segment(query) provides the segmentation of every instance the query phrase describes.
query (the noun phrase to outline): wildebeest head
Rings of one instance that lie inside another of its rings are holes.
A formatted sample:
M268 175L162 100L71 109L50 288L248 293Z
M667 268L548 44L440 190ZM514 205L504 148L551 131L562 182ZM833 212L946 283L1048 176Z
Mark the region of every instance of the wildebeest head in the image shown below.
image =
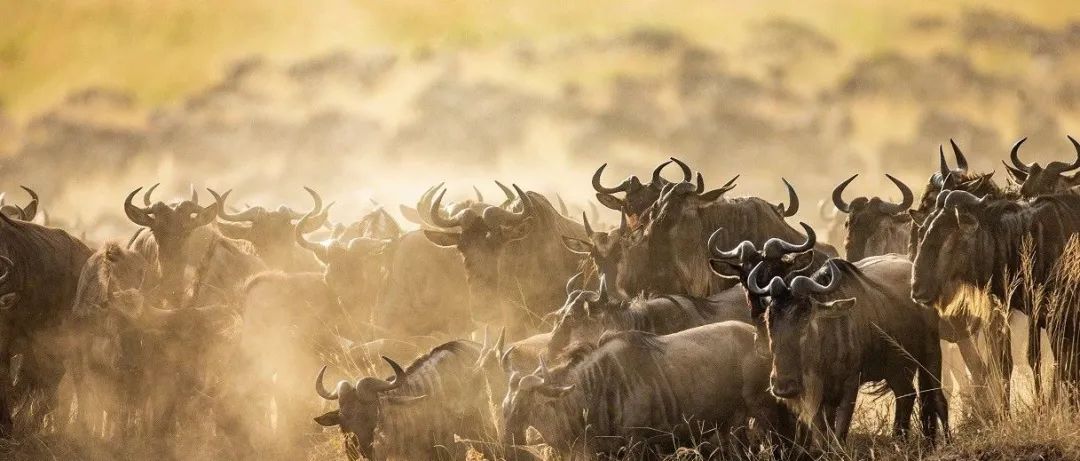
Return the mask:
M917 249L913 268L912 299L928 305L951 301L961 283L980 286L987 281L986 275L978 271L978 261L984 257L979 250L980 221L986 217L988 201L987 197L979 198L965 191L943 191L939 196L937 210L930 218Z
M771 392L778 397L788 399L798 398L804 391L805 366L818 366L813 357L831 357L815 349L822 346L821 338L832 334L824 329L811 327L816 323L832 318L845 317L855 302L853 298L825 301L820 299L837 290L841 283L841 271L837 266L836 260L830 260L814 277L795 276L788 285L780 276L773 277L765 287L761 287L758 282L762 264L755 268L748 280L748 290L759 296L768 296L769 301L766 313L766 322L770 349L773 363L770 378ZM829 283L822 285L817 279L827 278Z
M378 239L366 237L358 237L347 240L332 240L326 244L307 241L302 232L301 226L296 226L295 239L300 246L309 250L325 265L324 281L343 302L371 301L375 296L389 272L389 263L396 240L390 239Z
M212 222L217 215L220 203L216 202L208 206L199 206L199 198L196 190L192 186L190 199L171 204L160 202L151 202L151 195L159 184L154 184L143 196L144 207L135 206L132 201L142 188L137 188L128 195L124 203L125 212L128 218L137 225L148 228L153 235L158 247L158 262L163 280L164 294L173 306L178 306L182 295L182 284L184 267L186 262L182 252L188 238L193 231Z
M557 311L558 317L546 350L550 355L561 351L571 344L582 342L595 342L607 328L606 319L613 311L624 308L624 304L610 295L606 277L601 276L598 291L578 290L571 289L577 280L571 279L567 286L567 299L563 307Z
M13 219L18 219L24 221L33 221L37 215L39 203L39 198L35 191L25 186L19 186L28 193L31 199L25 206L20 206L15 204L5 203L5 199L4 194L0 194L0 212Z
M859 175L855 174L840 184L832 192L832 200L837 209L848 215L845 225L847 232L845 243L846 258L850 261L857 261L866 257L894 252L900 253L908 246L911 217L907 212L914 202L914 195L909 187L891 175L886 175L902 193L902 201L898 204L889 202L877 197L870 198L859 197L849 202L844 202L843 195L845 188Z
M394 371L395 376L389 380L369 377L361 378L354 384L344 380L339 382L333 392L329 392L324 386L323 379L326 369L325 365L320 371L315 382L316 393L324 399L338 402L338 409L326 413L315 418L315 422L325 427L338 426L346 438L346 454L350 460L357 460L361 454L366 459L373 459L373 446L381 412L385 405L407 405L422 399L426 396L402 396L385 394L403 386L408 377L404 369L394 361L386 357L382 357Z
M805 275L817 269L814 264L816 255L814 249L817 239L815 230L806 223L800 222L806 234L806 240L800 244L791 243L779 238L769 238L759 251L751 241L743 241L735 249L723 250L716 245L722 229L717 229L709 239L708 247L711 253L710 266L714 273L721 277L737 279L746 287L753 270L758 267L758 282L776 277L787 278L794 275ZM748 292L748 298L751 309L751 318L761 327L764 323L762 316L766 310L762 298Z
M1025 198L1031 198L1042 195L1065 191L1080 184L1080 178L1076 175L1069 177L1065 173L1080 168L1080 144L1073 137L1068 136L1069 141L1073 144L1077 157L1073 163L1069 163L1054 161L1043 167L1038 163L1026 164L1020 160L1019 155L1020 148L1027 138L1021 139L1015 143L1010 152L1011 166L1005 163L1006 167L1014 181L1020 185L1020 195Z
M549 382L551 374L541 358L540 365L531 373L523 373L510 370L509 387L506 395L502 403L502 409L504 429L502 442L506 445L522 444L526 442L526 431L528 427L529 417L539 406L564 397L573 390L574 385L563 386Z
M979 196L999 197L1003 195L1002 190L993 181L994 172L979 174L969 172L966 160L956 143L950 140L958 166L956 169L950 169L945 159L943 147L939 146L939 171L932 174L917 207L909 212L912 219L912 225L909 242L909 256L914 258L918 243L922 236L929 217L936 211L935 206L939 193L944 190L957 190L966 191Z
M622 216L620 227L609 232L598 232L593 230L584 211L582 217L587 240L569 236L563 236L563 242L567 249L576 254L587 257L592 261L598 273L608 280L615 281L618 276L618 267L622 261L622 254L625 243L625 237L629 231L628 224L625 213Z
M520 189L517 185L512 185L517 194L516 201L499 206L476 204L460 208L451 215L444 215L442 200L446 191L442 190L428 208L430 223L434 228L425 230L425 236L436 245L443 247L456 247L462 256L471 290L497 288L500 270L499 263L500 257L507 244L527 237L538 225L537 199ZM472 299L485 299L482 294Z
M221 232L231 238L250 241L261 258L272 265L285 268L292 262L289 257L292 249L296 248L294 236L297 232L306 233L314 232L325 224L329 210L333 206L333 202L324 209L321 197L312 188L304 187L314 202L312 210L306 213L296 211L284 205L274 210L268 210L260 206L251 207L236 213L226 211L226 201L231 191L227 191L220 196L214 195L219 204L218 217L231 224L220 225ZM303 229L295 229L307 214L312 217L303 221L304 225Z
M690 168L684 162L672 157L667 161L661 164L654 169L651 180L648 184L644 184L635 176L631 176L615 187L606 187L602 185L601 178L607 163L603 164L594 174L592 178L592 184L598 200L606 207L626 214L631 228L636 228L639 223L638 219L643 212L659 198L662 189L672 183L661 176L662 171L665 167L674 162L681 168L684 176L681 182L690 182L693 178ZM624 192L624 198L620 199L613 194Z

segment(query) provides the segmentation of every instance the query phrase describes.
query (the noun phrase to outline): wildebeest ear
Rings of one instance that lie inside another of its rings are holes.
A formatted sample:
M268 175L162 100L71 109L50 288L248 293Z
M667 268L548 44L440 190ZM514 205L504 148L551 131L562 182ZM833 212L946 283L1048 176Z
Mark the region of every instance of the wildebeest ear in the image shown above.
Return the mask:
M725 192L729 192L730 188L719 188L704 193L700 196L703 201L707 203L712 202L716 200L721 198Z
M963 232L969 234L975 232L979 227L978 220L973 215L957 210L955 212L959 228Z
M741 268L739 263L722 259L710 259L709 264L714 274L722 278L729 279L739 279L741 276Z
M320 425L326 427L336 426L340 425L341 421L341 416L339 410L333 410L317 417L313 420Z
M563 236L562 239L564 245L570 252L581 255L589 255L593 249L593 245L590 243L578 238Z
M607 207L613 210L619 211L623 209L625 201L614 196L609 194L597 193L596 196L597 200L606 207Z
M820 308L820 314L827 317L841 317L849 314L856 302L856 298L847 298L824 302L818 302L814 301L815 305Z
M414 208L403 205L399 205L399 210L404 218L405 219L410 222L419 225L424 225L424 224L417 210Z
M409 405L420 401L425 399L428 395L422 395L420 396L392 396L387 398L387 402L394 405Z
M503 236L508 241L513 241L522 239L531 233L535 226L536 220L535 218L530 216L520 223L509 228L503 227Z
M456 247L460 241L461 234L455 233L431 230L424 230L424 233L428 240L440 247Z

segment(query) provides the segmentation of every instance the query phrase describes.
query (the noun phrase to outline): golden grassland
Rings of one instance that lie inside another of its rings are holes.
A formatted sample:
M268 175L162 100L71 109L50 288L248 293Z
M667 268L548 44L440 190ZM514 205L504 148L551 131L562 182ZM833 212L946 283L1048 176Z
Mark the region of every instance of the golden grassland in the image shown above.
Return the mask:
M225 63L252 54L284 59L335 50L383 48L405 51L432 48L482 48L524 41L542 41L593 34L611 34L642 26L675 30L702 43L722 47L737 46L749 27L770 17L791 18L829 32L843 47L843 53L858 54L886 49L919 48L919 40L906 26L911 19L926 15L954 15L972 8L990 8L1050 27L1059 27L1080 15L1080 3L1045 1L1024 2L957 0L912 4L881 1L828 0L811 4L790 0L772 2L608 0L573 2L457 0L337 0L258 2L248 0L192 1L166 0L147 2L128 0L0 0L0 107L22 119L52 105L70 91L89 86L102 86L133 91L141 105L151 107L166 103L218 79ZM1007 71L1010 67L1004 56L986 56L980 64Z

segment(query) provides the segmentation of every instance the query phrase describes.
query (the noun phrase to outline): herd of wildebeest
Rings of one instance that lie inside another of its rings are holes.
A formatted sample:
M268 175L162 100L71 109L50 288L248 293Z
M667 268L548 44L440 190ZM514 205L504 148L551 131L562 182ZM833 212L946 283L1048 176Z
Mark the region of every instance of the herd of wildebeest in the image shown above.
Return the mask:
M671 157L648 177L609 183L600 165L591 181L598 202L622 215L617 226L571 217L561 199L497 183L504 196L488 204L478 189L474 199L448 203L443 185L433 186L401 213L420 228L406 233L382 207L347 225L329 225L329 208L313 189L311 211L229 205L229 194L209 190L214 202L203 203L193 188L189 199L168 203L154 200L155 187L134 189L122 203L127 217L141 228L125 243L90 244L64 230L34 223L39 216L36 193L27 206L5 204L0 212L0 435L74 433L121 444L143 439L164 443L201 432L228 439L234 453L251 453L272 444L301 444L319 425L340 429L348 459L462 459L467 448L493 459L535 456L527 447L542 443L563 457L630 456L661 457L682 447L735 456L811 457L848 435L860 389L869 384L894 396L894 433L905 438L917 402L920 432L929 445L949 437L949 406L942 388L942 341L958 345L974 383L1008 383L1011 370L1008 329L971 309L946 309L971 289L985 291L993 301L1031 316L1031 332L1046 330L1059 363L1071 362L1078 333L1075 304L1046 314L1031 301L1032 284L1016 284L1007 276L1025 271L1046 291L1080 223L1080 153L1080 145L1069 136L1078 156L1072 163L1025 164L1018 141L1009 155L1007 184L972 170L955 142L951 163L943 150L919 198L909 186L889 175L902 196L898 203L877 197L844 197L855 175L836 186L831 201L846 219L832 242L844 241L845 260L807 223L789 224L801 201L789 182L787 204L733 195L737 177L712 190L688 165ZM362 376L327 386L325 374L383 368L380 355L393 374L386 378ZM1076 367L1058 365L1052 378L1067 386L1080 380ZM1029 341L1028 354L1038 374L1039 341ZM661 172L672 165L682 169L680 181L665 179ZM989 354L974 346L977 334L988 339Z

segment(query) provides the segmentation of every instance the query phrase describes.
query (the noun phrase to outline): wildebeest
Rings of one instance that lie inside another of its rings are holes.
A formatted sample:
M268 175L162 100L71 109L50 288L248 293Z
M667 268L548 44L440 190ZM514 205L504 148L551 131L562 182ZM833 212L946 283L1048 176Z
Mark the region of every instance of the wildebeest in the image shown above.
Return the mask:
M441 191L429 207L431 224L443 230L428 229L423 232L436 245L456 248L461 254L468 280L474 316L480 316L481 323L492 322L511 328L512 336L520 338L522 329L539 323L543 316L561 305L562 288L568 278L578 270L579 262L576 256L564 247L562 237L585 238L582 225L561 216L544 196L534 192L525 192L514 185L517 196L514 202L505 206L476 205L465 208L450 216L443 216L441 203L446 190ZM478 306L493 306L500 308L486 317Z
M759 427L790 439L792 427L784 409L768 392L768 360L754 351L753 327L742 322L726 322L702 326L664 336L635 331L607 334L595 346L581 345L582 351L572 353L569 362L551 370L542 364L532 373L512 372L503 406L503 444L512 446L526 443L526 428L531 426L537 429L546 443L567 456L588 458L595 454L626 455L636 452L647 454L673 453L676 447L696 446L705 452L722 446L729 435L744 435L751 417L758 421Z
M643 230L630 236L630 252L623 255L628 258L626 276L620 272L620 280L643 288L646 293L675 294L704 297L730 287L730 283L715 276L709 268L710 251L705 244L711 237L719 248L732 248L746 240L758 245L775 236L791 242L804 237L783 220L798 211L798 197L791 185L784 181L789 193L789 205L775 205L754 197L725 198L723 194L733 187L733 180L718 189L706 192L702 182L672 184L650 209ZM831 256L837 254L831 246L816 243L822 252ZM633 293L640 291L636 287L625 291Z
M227 191L218 198L218 217L227 222L218 224L218 229L228 238L245 240L251 243L260 259L271 269L292 272L318 271L323 268L312 255L297 245L294 236L297 226L305 214L283 205L275 210L268 210L260 206L251 207L236 213L226 212L226 201L231 191ZM312 188L304 187L314 202L312 211L306 213L313 217L304 221L303 233L310 233L322 227L326 222L331 204L324 209L322 199Z
M941 358L936 311L911 300L909 296L911 262L895 254L864 259L854 264L833 258L812 277L796 276L789 283L777 275L764 287L760 287L757 267L748 279L748 289L757 295L769 297L766 315L769 346L772 353L771 392L797 409L803 419L812 425L820 436L845 440L850 426L859 389L863 383L883 382L894 393L896 404L893 428L897 435L906 434L917 395L920 403L923 434L934 439L939 421L948 435L948 410L940 382ZM918 375L918 393L912 384Z
M395 373L391 379L364 377L353 383L341 380L332 392L324 388L323 379L326 367L319 372L315 382L318 395L325 399L338 402L338 408L315 418L317 423L324 426L339 426L346 439L346 454L351 461L360 456L370 460L401 459L461 459L464 455L455 443L455 435L474 440L489 440L496 433L489 408L490 397L485 390L487 372L502 377L503 371L498 369L498 361L483 361L485 347L474 342L461 340L441 344L403 368L389 358L383 357Z
M598 276L607 280L617 287L618 269L623 262L622 252L625 245L625 237L629 231L629 228L625 213L622 214L621 222L619 227L608 232L596 231L592 228L586 215L582 213L583 223L586 239L564 236L563 239L565 247L572 252L590 260ZM619 293L621 297L626 297L627 293Z
M38 214L39 198L36 192L25 186L19 186L29 194L31 200L24 206L20 206L15 204L5 203L5 194L0 194L0 212L13 219L18 219L24 221L34 221Z
M1019 150L1027 138L1023 138L1016 142L1010 151L1010 158L1012 166L1005 164L1010 175L1020 186L1019 193L1021 197L1030 198L1067 191L1080 184L1080 172L1067 176L1067 172L1080 168L1080 144L1072 136L1067 136L1076 151L1077 159L1072 163L1054 161L1043 167L1038 163L1026 164L1019 159Z
M546 351L547 358L555 358L567 347L576 343L595 343L604 332L634 330L658 334L668 334L707 324L732 320L750 322L749 309L741 289L727 290L707 298L697 298L670 295L660 296L651 299L639 298L627 301L610 295L606 279L602 277L597 291L579 290L568 290L566 304L561 308Z
M325 245L307 241L298 227L295 238L298 244L315 254L326 266L322 277L352 319L342 319L353 325L343 330L347 335L356 334L367 340L388 336L436 336L441 337L461 335L472 330L474 318L469 310L469 293L466 287L466 276L460 255L453 248L441 248L430 241L423 231L413 231L391 238L356 237L347 240L336 239ZM437 312L439 316L428 315Z
M680 167L683 174L682 182L688 182L692 180L693 176L689 166L672 156L668 161L664 162L655 168L649 183L644 185L636 176L631 176L615 187L603 187L601 180L606 163L597 169L592 178L592 184L599 202L610 209L618 211L626 215L631 229L637 228L640 215L659 198L661 190L672 183L661 176L663 169L670 164L674 162ZM620 199L613 194L624 193L624 198Z
M174 312L162 311L145 303L144 284L152 267L139 253L127 250L112 241L91 256L83 267L73 307L72 346L69 368L78 398L78 416L84 429L108 439L136 431L136 418L149 396L153 384L149 379L156 370L152 362L153 351Z
M142 254L152 265L156 265L160 280L158 292L165 302L174 308L189 307L219 303L225 298L236 295L247 277L263 269L265 265L255 256L250 244L227 238L208 225L217 217L220 201L208 206L200 206L197 192L192 188L190 199L169 205L161 201L151 202L151 195L158 185L154 184L143 196L144 208L133 204L132 200L142 188L135 189L125 198L124 208L129 220L142 227L128 244L129 248ZM152 300L153 305L159 300Z
M832 201L837 209L848 215L845 225L847 232L845 240L845 252L847 260L858 261L865 257L892 253L899 254L906 254L910 241L911 224L912 218L908 211L914 202L914 195L911 189L901 181L886 173L887 178L895 184L902 194L901 203L892 203L877 197L870 198L859 197L848 203L843 198L843 193L847 186L858 177L857 173L841 183L833 190Z
M744 296L748 311L748 316L754 324L760 328L764 328L765 299L746 289L750 275L758 267L757 277L761 280L768 280L777 276L788 279L797 275L809 275L822 266L830 256L816 249L817 235L815 229L800 221L806 236L803 243L795 244L776 237L767 240L760 251L751 241L744 241L732 250L723 250L718 243L721 230L717 230L710 238L707 245L710 251L710 267L715 274L722 277L739 281L742 288L734 287L724 292L733 291Z
M946 191L939 194L937 210L931 217L917 249L912 275L913 282L911 296L918 301L933 305L946 305L965 289L984 290L1012 308L1020 310L1031 317L1033 324L1041 328L1053 325L1055 329L1050 330L1055 356L1064 361L1076 354L1071 343L1078 338L1073 326L1075 311L1055 312L1053 322L1033 307L1029 283L1012 284L1012 278L1022 276L1030 278L1030 282L1048 291L1055 290L1056 268L1069 242L1080 229L1080 197L1073 194L1061 194L1038 197L1029 201L1015 201L976 196L964 191ZM1076 367L1058 367L1056 371L1071 382L1077 379ZM1031 241L1032 255L1024 252L1025 240ZM1028 352L1037 356L1037 349Z
M12 414L16 391L25 390L32 396L43 397L36 418L38 422L55 407L59 382L64 373L65 343L64 323L70 318L81 269L92 253L88 247L67 232L13 219L0 212L0 253L3 269L0 285L0 389L0 437L11 436L13 429ZM14 355L22 356L22 364L19 370L13 370L11 360ZM23 385L17 390L13 384L16 377ZM18 376L10 376L11 371L18 371Z
M931 175L917 207L910 212L913 222L910 250L914 250L919 234L920 227L929 215L933 213L938 193L944 190L964 190L980 196L1003 197L1006 192L993 181L994 172L986 173L973 173L969 171L967 161L959 147L951 138L950 143L956 160L957 168L951 169L946 160L943 147L939 145L939 169Z

